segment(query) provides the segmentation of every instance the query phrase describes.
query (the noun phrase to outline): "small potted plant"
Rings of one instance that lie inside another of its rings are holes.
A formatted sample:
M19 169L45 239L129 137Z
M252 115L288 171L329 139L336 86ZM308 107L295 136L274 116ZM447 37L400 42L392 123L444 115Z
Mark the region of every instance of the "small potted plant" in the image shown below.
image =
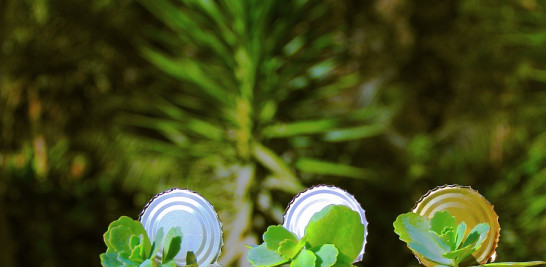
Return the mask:
M494 259L496 249L500 234L500 227L498 221L498 217L494 211L492 205L476 191L468 187L453 185L446 185L431 190L418 201L412 212L401 214L394 223L394 230L401 240L405 242L422 264L428 267L443 267L450 266L454 267L481 266L497 267L506 266L530 266L546 264L544 261L487 263L490 259Z

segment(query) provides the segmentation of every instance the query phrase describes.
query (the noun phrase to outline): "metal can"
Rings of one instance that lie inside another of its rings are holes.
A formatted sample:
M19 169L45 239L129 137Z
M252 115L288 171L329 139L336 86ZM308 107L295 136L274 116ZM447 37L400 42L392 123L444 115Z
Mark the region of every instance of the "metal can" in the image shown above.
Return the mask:
M425 217L432 218L435 213L440 211L447 210L455 217L458 223L465 221L467 228L467 235L474 226L480 223L488 223L490 227L488 236L484 241L479 249L472 254L478 264L486 264L489 260L494 261L496 254L495 252L500 235L500 227L497 214L495 212L492 205L477 191L468 186L452 185L444 185L431 190L419 199L412 211ZM428 266L436 266L437 264L430 262L416 254L416 256L423 265Z
M361 261L365 250L366 240L368 229L368 223L366 219L364 210L354 196L344 190L334 186L323 185L319 185L307 189L301 192L296 196L292 200L287 208L283 218L283 227L294 233L298 238L302 238L305 233L305 229L313 215L329 205L344 205L359 213L361 221L364 226L364 239L362 249L355 262Z
M185 266L186 262L186 254L188 250L194 253L199 266L207 266L216 263L221 251L222 243L222 225L214 208L206 199L197 193L187 189L173 188L156 195L146 204L139 217L139 219L152 242L157 231L162 227L165 234L173 227L179 226L182 231L182 240L181 249L174 259L177 266ZM162 258L163 244L159 244L160 248L156 258L156 262Z

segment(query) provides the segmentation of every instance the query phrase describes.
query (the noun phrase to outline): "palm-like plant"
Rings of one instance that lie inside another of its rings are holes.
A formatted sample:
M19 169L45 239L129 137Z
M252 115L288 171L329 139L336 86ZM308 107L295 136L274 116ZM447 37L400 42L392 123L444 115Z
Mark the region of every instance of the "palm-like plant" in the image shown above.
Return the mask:
M142 4L167 27L149 27L150 38L142 42L142 51L146 58L169 76L178 80L178 87L146 96L138 112L131 113L123 119L126 124L146 131L149 148L181 158L188 176L205 174L204 170L213 170L212 176L228 176L233 177L231 206L237 211L229 216L226 241L223 264L233 263L245 250L244 245L252 235L252 218L255 209L278 222L281 218L283 207L271 203L271 190L277 190L295 194L304 188L295 171L312 174L342 176L361 179L373 179L370 171L353 165L350 159L328 161L329 144L345 143L380 134L384 129L386 116L376 108L365 108L356 98L357 86L363 82L358 73L339 63L339 56L343 55L342 32L331 11L335 5L316 1L266 1L244 0L222 1L201 1L141 0Z

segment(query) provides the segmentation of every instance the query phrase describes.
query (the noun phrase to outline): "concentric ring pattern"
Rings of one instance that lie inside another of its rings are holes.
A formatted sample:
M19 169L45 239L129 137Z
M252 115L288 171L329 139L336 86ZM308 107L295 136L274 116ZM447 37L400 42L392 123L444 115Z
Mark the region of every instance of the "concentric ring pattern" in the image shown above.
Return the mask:
M365 212L357 200L352 195L341 189L333 186L320 185L308 189L298 194L289 205L284 215L283 226L290 231L296 234L299 238L303 237L305 233L305 229L311 218L315 213L320 211L328 205L344 205L359 213L360 215L361 221L365 227L363 247L355 262L361 261L365 250L367 232L368 228L368 224L365 216Z
M204 198L195 192L185 189L175 188L156 195L145 207L141 214L140 220L152 242L158 230L162 227L165 235L171 227L179 226L183 232L181 249L175 258L177 266L184 266L186 262L186 255L187 251L193 251L199 266L206 266L217 261L222 247L222 232L221 225L216 212L211 204ZM155 260L161 259L163 249L161 246Z
M455 217L458 223L464 221L467 225L467 235L473 227L480 223L488 223L490 227L488 236L483 243L480 249L472 254L477 263L484 264L494 256L500 234L500 228L497 215L493 209L493 207L485 198L472 188L455 185L445 185L447 186L438 187L430 191L418 201L413 211L418 214L430 218L437 212L447 210ZM436 264L429 262L418 255L415 256L426 266L435 266Z

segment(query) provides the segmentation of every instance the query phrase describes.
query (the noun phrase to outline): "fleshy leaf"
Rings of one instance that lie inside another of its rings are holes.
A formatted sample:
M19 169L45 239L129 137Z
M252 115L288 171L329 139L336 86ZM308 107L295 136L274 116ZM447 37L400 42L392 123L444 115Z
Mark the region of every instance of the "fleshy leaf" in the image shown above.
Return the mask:
M328 267L332 266L336 263L339 252L335 246L331 244L326 244L322 246L321 246L319 250L315 252L315 254L317 258L317 266L322 267Z
M109 225L108 230L104 235L104 241L108 248L107 252L124 252L128 255L131 251L130 245L131 235L137 235L144 234L146 243L146 240L149 244L149 240L143 227L141 223L130 218L126 216L121 216L119 219L113 222Z
M156 256L160 248L160 244L162 244L164 235L164 231L162 227L156 232L156 233L154 237L154 242L152 245L150 253L148 256L148 258L153 260L155 256Z
M451 214L446 210L442 211L440 211L435 213L431 219L430 222L430 229L439 235L441 235L446 227L450 227L451 229L455 229L457 225L455 217L451 216Z
M178 253L180 251L182 239L182 232L180 227L174 227L169 230L169 231L165 237L163 249L163 256L162 263L167 263L173 259Z
M131 242L137 242L134 240L138 240L137 244L136 246L132 248L131 254L129 257L130 260L134 262L142 262L147 259L150 252L146 250L150 250L150 244L148 243L144 243L144 234L140 234L139 236L132 236L131 238Z
M142 262L139 266L140 267L153 267L153 264L151 260L150 259L146 259L146 260Z
M144 244L140 244L134 248L129 257L129 261L130 260L134 262L142 262L146 260L145 256L144 258L143 256Z
M110 234L110 238L108 241L109 246L108 247L107 252L113 252L121 254L128 257L131 251L130 246L130 239L132 235L129 228L122 226L124 225L119 225L119 226L112 228L108 231Z
M442 255L448 251L443 250L432 242L424 241L424 243L409 243L408 246L410 249L418 253L429 260L437 263L451 266L453 265L453 261L442 256Z
M456 248L456 234L455 229L454 229L450 227L445 227L440 237L450 246L450 250L455 250Z
M455 248L459 248L461 245L464 238L466 232L467 226L465 222L461 222L458 226L457 228L456 235L456 244Z
M299 252L304 248L305 244L305 238L304 238L297 242L295 242L290 239L286 239L280 243L279 247L277 251L279 254L286 258L290 259L294 259Z
M434 232L429 230L430 224L428 219L412 212L400 215L399 215L394 223L395 231L400 237L400 239L408 243L409 248L420 254L424 257L439 264L452 265L453 261L442 256L444 253L450 252L450 246L439 236Z
M478 235L478 240L476 243L475 247L480 247L484 240L487 238L490 227L489 226L487 223L481 223L477 225L470 231L469 237L474 234L477 233ZM466 240L465 243L466 245Z
M449 256L453 257L454 260L457 264L461 262L477 250L478 250L486 236L482 239L481 236L480 231L484 231L482 227L481 227L476 231L471 231L470 233L467 237L461 248L453 252ZM488 227L487 223L486 226Z
M197 267L198 265L195 255L192 251L187 251L186 256L186 266L191 267Z
M177 263L173 260L170 261L166 263L162 263L161 266L162 267L177 267L176 264Z
M298 240L296 236L281 225L276 225L278 226L269 226L263 236L264 243L265 243L267 248L271 250L276 251L278 250L281 242L287 239L293 241L294 243L298 243Z
M290 263L290 267L306 267L315 266L315 263L317 258L314 253L306 249L303 249L294 260Z
M248 252L247 260L254 266L274 266L282 264L288 261L277 253L267 248L265 243L253 248Z
M136 247L141 244L141 236L139 235L131 235L129 245L130 251L133 251L135 247Z
M458 263L465 259L468 256L478 249L475 247L475 243L470 243L468 245L456 250L446 253L443 254L443 256L449 259L453 259L455 261L454 262ZM476 243L479 240L475 240Z
M325 244L333 244L339 250L338 262L348 263L352 263L360 253L362 249L364 238L364 226L358 213L343 205L329 205L320 211L314 214L310 220L305 231L305 235L308 243L312 249L317 248Z
M395 233L399 235L399 239L403 241L408 243L413 242L412 236L417 232L427 231L430 227L430 221L426 218L412 212L399 215L396 220L393 224Z
M100 256L101 261L101 265L107 267L132 266L136 265L135 264L125 257L122 256L118 253L112 252L108 252L106 253L102 253Z
M481 223L475 226L465 239L465 234L467 227L466 223L462 222L458 225L456 231L454 231L454 217L451 219L448 211L433 215L434 222L430 221L423 217L411 212L398 216L394 224L395 231L399 236L401 240L407 242L410 249L431 261L437 263L436 267L440 267L459 266L459 263L476 251L487 237L490 228L487 223ZM533 266L546 264L546 262L540 261L533 261L531 262L512 262L490 263L482 265L469 267L477 267L481 266L488 267L521 266ZM441 229L441 237L436 234Z

